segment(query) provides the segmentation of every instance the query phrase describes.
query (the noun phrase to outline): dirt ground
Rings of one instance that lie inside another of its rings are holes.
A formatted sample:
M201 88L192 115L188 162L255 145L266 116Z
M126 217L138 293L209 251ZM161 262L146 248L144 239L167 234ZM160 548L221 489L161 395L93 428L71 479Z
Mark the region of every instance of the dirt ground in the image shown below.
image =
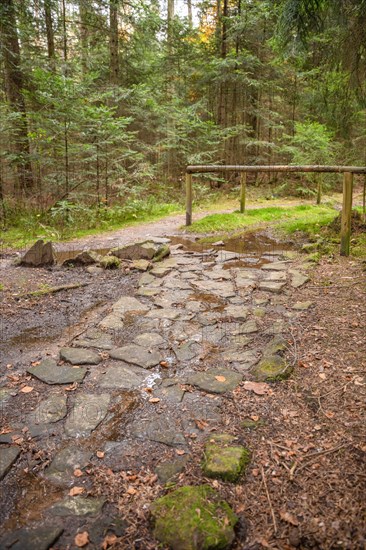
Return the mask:
M243 385L224 397L224 423L252 452L251 461L244 478L237 484L205 479L199 466L203 450L202 442L192 440L190 450L192 458L175 482L175 487L209 482L229 502L240 519L234 550L259 550L263 548L290 550L294 548L329 550L337 549L366 549L366 475L365 471L366 439L365 399L366 395L366 266L359 260L338 257L323 260L311 271L311 282L300 289L292 290L291 301L312 302L312 306L293 322L287 335L290 350L288 359L294 366L293 376L288 380L272 384L269 393L258 395L245 389ZM121 294L133 295L137 275L127 270L107 270L96 275L79 268L28 269L11 265L12 254L2 257L0 275L4 289L1 293L1 325L0 340L2 351L0 370L3 383L16 386L28 380L24 370L28 365L83 331L89 325L102 317ZM148 504L166 491L157 481L147 456L140 467L121 473L108 466L95 466L89 472L90 495L107 495L109 502L118 507L125 526L108 548L157 549L158 545L152 536ZM107 248L153 235L170 235L177 232L177 224L184 222L181 216L163 222L124 230L107 237L93 237L71 243L71 248ZM45 285L54 286L71 283L86 284L81 287L43 296L31 297L24 295ZM12 496L2 494L5 502L1 518L8 525L15 506ZM42 468L49 459L46 454L38 460ZM252 428L243 427L244 418L253 421ZM166 458L174 456L174 450L167 449ZM1 431L6 434L6 422ZM67 549L56 544L58 550Z

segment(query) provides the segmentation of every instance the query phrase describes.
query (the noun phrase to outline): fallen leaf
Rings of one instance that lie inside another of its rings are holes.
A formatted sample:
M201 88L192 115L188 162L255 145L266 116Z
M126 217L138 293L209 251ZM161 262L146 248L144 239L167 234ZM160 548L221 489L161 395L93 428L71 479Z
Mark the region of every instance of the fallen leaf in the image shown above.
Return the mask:
M89 543L89 535L87 531L85 531L76 535L74 541L75 545L79 548L81 548L85 546Z
M327 379L326 378L326 374L324 373L319 373L318 377L319 375L319 379L320 378L323 380Z
M152 388L148 387L144 388L144 391L148 393L152 393L153 392Z
M255 415L253 415L249 418L255 422L259 421L259 416Z
M223 376L219 375L214 377L216 378L215 379L219 382L225 382L226 380L227 379Z
M101 451L97 451L96 454L97 457L101 459L104 458L105 454L105 452Z
M176 451L175 451L177 455L181 456L185 454L185 451L180 449L176 449Z
M75 381L72 385L65 387L65 391L75 391L77 389L78 385Z
M269 385L265 383L255 382L246 381L245 383L244 381L244 389L248 391L253 391L255 394L260 395L264 395L269 393L270 389Z
M165 361L161 361L160 364L160 366L164 368L168 368L168 363Z
M109 547L116 543L118 539L116 535L114 534L110 534L105 537L101 547L102 549L103 550L107 550L108 548Z
M24 386L24 387L20 389L20 392L24 393L28 393L32 392L34 388L30 386Z
M258 476L260 472L258 468L254 468L252 471L252 475L255 477L257 477Z
M76 496L82 494L84 492L84 488L79 486L74 486L76 487L72 487L69 492L69 496Z
M31 363L31 366L36 366L40 365L40 361L35 361Z
M295 516L289 512L284 511L280 511L280 516L282 520L292 525L297 526L299 525L299 522Z
M129 487L128 488L126 492L131 495L135 495L137 492L137 490L131 486Z
M76 477L80 477L84 475L82 470L77 468L77 469L74 470L73 475Z
M309 364L306 363L302 361L299 361L298 364L299 367L305 368L309 368Z
M203 431L208 425L208 423L203 420L195 419L195 423L198 429L202 430Z
M332 419L335 415L335 413L331 411L327 411L324 413L327 418Z
M13 435L15 436L11 436L12 442L19 445L24 442L24 438L18 435Z
M152 398L148 400L150 401L148 402L152 403L156 403L160 402L160 398Z

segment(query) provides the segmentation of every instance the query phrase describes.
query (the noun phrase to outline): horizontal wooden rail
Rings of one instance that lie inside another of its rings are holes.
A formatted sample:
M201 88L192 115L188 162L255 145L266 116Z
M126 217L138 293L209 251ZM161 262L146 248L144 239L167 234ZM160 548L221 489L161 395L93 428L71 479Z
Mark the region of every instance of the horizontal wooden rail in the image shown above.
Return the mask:
M186 173L222 172L292 172L302 172L343 173L366 174L366 167L346 166L334 166L312 165L297 166L287 165L275 165L271 166L265 165L252 166L236 165L189 165L186 169Z
M260 172L301 172L334 173L344 173L343 186L343 200L341 226L341 241L340 254L345 256L349 255L351 232L352 198L353 188L353 174L366 174L366 167L346 166L330 166L316 165L308 166L277 165L269 166L219 165L191 165L186 167L186 225L189 226L192 222L192 206L193 202L192 191L192 174L215 172L242 172L241 179L240 206L240 212L244 213L245 209L246 195L246 173L251 172L255 173Z

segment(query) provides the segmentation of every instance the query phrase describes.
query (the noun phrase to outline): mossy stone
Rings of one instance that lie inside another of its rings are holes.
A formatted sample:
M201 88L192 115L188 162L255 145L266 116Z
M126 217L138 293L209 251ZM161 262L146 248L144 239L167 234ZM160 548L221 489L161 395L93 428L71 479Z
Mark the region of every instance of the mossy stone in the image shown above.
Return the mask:
M259 420L255 421L249 418L242 420L241 426L246 429L253 430L255 430L259 427L265 424L263 420Z
M243 446L231 444L235 441L234 437L228 434L218 434L211 436L205 447L205 456L202 468L205 475L214 478L219 478L224 480L233 482L237 481L241 474L244 470L250 460L250 451Z
M107 269L117 269L119 268L121 264L121 260L115 256L104 256L99 262L99 264L102 268Z
M154 535L163 545L167 545L173 550L218 550L227 548L233 541L235 536L234 529L238 519L227 502L222 500L219 494L206 484L199 486L188 486L182 487L154 502L151 507L151 511L154 521Z
M170 254L170 249L168 245L166 244L162 244L157 250L152 260L154 263L159 262Z
M283 380L289 378L292 372L292 368L287 364L284 358L279 355L272 355L270 356L264 356L262 360L252 369L252 373L256 381L265 381L270 382Z

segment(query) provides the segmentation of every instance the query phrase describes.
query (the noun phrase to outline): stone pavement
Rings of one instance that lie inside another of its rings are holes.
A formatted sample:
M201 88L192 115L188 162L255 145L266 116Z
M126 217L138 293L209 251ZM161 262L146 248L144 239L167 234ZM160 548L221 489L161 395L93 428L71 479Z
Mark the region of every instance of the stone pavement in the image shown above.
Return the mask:
M87 526L105 513L114 515L105 499L82 495L69 496L70 488L81 485L75 471L83 472L94 464L104 464L114 471L133 469L152 464L162 486L184 469L190 458L191 439L206 441L204 470L207 477L218 477L235 482L250 459L250 450L237 444L222 421L220 409L223 398L245 380L257 382L277 381L290 376L292 367L286 358L290 325L311 303L289 303L290 292L308 281L304 267L294 260L275 254L265 254L250 267L243 267L242 255L220 249L192 252L174 244L168 257L140 276L135 296L121 296L106 316L59 351L59 357L46 357L28 368L33 382L47 387L47 397L32 405L23 422L14 425L0 436L0 478L15 478L27 466L16 437L33 439L50 454L50 464L43 470L37 471L36 476L49 484L52 500L42 508L42 519L5 533L0 548L47 549L56 542L54 548L64 548L72 542L78 528ZM223 530L217 523L206 528L215 532L223 547L233 540L234 515L226 503L218 502L218 497L202 486L191 495L188 490L169 494L169 506L181 503L184 514L196 500L206 502L209 518L214 517L218 507L229 518ZM161 517L166 502L159 498L152 510L156 525L155 537L173 548L186 548L180 538L193 536L189 531L166 535ZM0 388L0 396L5 420L12 405L13 395L5 388ZM161 460L167 447L180 450L182 455L171 461ZM101 531L89 547L98 548L104 536ZM210 437L214 428L216 436Z

